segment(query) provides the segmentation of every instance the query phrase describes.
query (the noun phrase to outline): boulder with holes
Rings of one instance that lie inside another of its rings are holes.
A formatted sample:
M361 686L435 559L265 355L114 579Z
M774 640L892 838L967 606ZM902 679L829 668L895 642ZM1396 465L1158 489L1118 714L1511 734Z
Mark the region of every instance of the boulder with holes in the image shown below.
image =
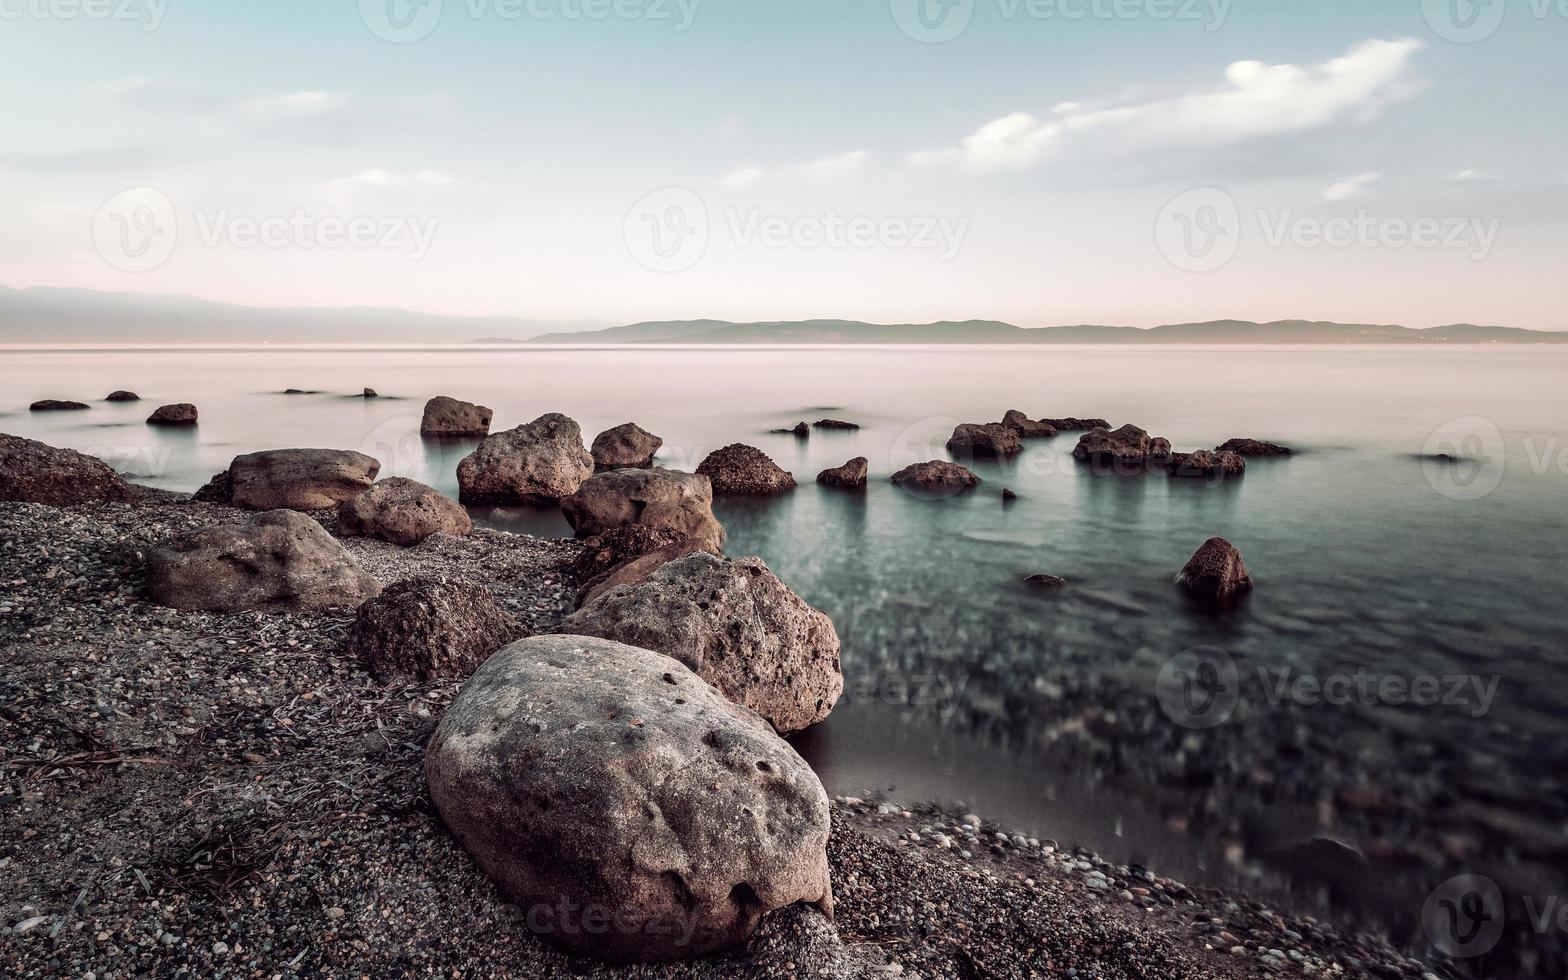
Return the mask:
M371 488L342 503L338 508L339 528L343 535L373 537L403 546L417 545L436 532L462 537L472 532L472 521L466 510L459 504L428 485L403 477L392 477L374 484Z
M465 503L492 504L553 504L576 492L594 472L594 459L583 445L580 427L575 421L559 413L548 413L529 423L486 437L474 452L460 461L457 470L461 501Z
M422 682L434 678L466 678L496 650L523 635L523 628L511 614L502 609L490 591L472 582L416 579L396 583L360 606L347 648L381 682L410 679Z
M732 444L709 454L697 468L697 473L709 477L715 494L736 495L766 495L784 492L796 488L796 482L791 473L784 470L759 449L742 444Z
M72 450L55 447L34 440L0 433L0 500L37 503L58 506L103 501L124 501L133 499L138 494L128 483L101 460Z

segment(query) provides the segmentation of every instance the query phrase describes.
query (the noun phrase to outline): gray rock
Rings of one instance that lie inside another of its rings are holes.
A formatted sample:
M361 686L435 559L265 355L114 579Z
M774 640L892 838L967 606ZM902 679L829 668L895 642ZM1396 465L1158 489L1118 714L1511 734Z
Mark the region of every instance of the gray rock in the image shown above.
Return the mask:
M891 482L906 489L934 494L949 495L982 484L981 478L963 466L943 460L934 460L929 462L912 464L900 470L891 477Z
M421 434L436 436L484 436L489 434L493 413L490 408L445 396L437 396L426 402L421 423Z
M1017 454L1021 449L1020 435L1016 430L1000 423L966 423L956 426L946 445L948 451L961 458L1006 458Z
M529 928L572 951L614 961L660 961L700 956L745 942L765 913L803 901L833 911L828 861L829 803L819 781L800 757L755 714L736 705L670 657L600 639L570 636L538 636L512 643L488 659L465 685L428 744L425 770L432 797L448 829L516 905Z
M490 591L476 584L462 581L408 580L396 583L360 606L347 648L382 683L401 679L466 678L497 650L523 635L523 628L513 616L502 609Z
M460 461L457 471L461 499L464 503L527 504L554 503L576 492L594 470L593 458L583 445L580 428L575 421L558 413L549 413L527 424L488 436L474 452Z
M1203 603L1213 605L1227 605L1234 602L1252 589L1253 583L1239 551L1227 540L1216 536L1208 540L1198 549L1177 577L1177 582L1193 597Z
M817 483L831 487L849 489L858 489L866 487L868 472L868 460L864 457L855 457L841 466L823 470L817 477Z
M706 553L695 553L664 564L638 584L611 588L562 622L560 632L606 638L674 656L735 702L751 708L786 735L825 720L843 691L838 638L830 619L794 594L759 558L725 559Z
M255 516L246 523L216 525L197 529L152 550L148 563L149 591L154 602L177 609L234 612L250 610L289 611L337 606L356 606L380 591L380 586L314 519L291 510L276 510Z
M232 502L235 506L253 510L319 510L331 508L369 489L375 481L380 465L376 459L354 451L322 449L285 449L256 452L235 457L229 468Z
M753 447L741 444L731 444L708 455L698 467L696 472L710 478L715 494L744 495L763 495L780 493L796 488L796 482L791 474L781 468L763 452Z
M599 472L583 482L575 492L561 501L563 514L579 538L594 537L615 528L636 524L671 531L678 538L692 539L704 550L721 551L725 540L725 531L712 512L713 491L708 477L658 468L628 469Z
M638 531L647 534L647 548L618 562L584 584L576 596L576 605L579 609L615 587L637 585L667 563L699 552L717 555L722 553L719 549L704 545L694 539L676 537L669 532L630 526L611 531L584 542L592 548L596 542L609 546L599 551L611 550L629 554L633 550L625 539ZM661 543L653 544L654 538L661 539Z
M53 447L41 442L7 434L0 434L0 500L37 503L58 506L100 501L123 501L133 499L137 492L107 465L98 459L72 450Z
M647 468L652 466L654 457L663 444L663 439L646 431L634 423L627 422L598 434L594 439L590 450L596 470L610 470L627 467L636 468Z
M147 424L165 426L184 426L197 424L198 418L198 411L195 405L188 403L175 403L161 406L151 413L146 420Z
M416 545L435 533L441 532L460 537L471 533L473 525L470 516L462 506L428 485L407 478L393 477L374 484L371 488L342 503L338 509L340 532L345 535L373 537L404 546Z
M1058 435L1058 430L1047 422L1039 422L1031 420L1022 412L1016 409L1007 411L1004 416L1002 424L1018 433L1021 438L1051 438Z

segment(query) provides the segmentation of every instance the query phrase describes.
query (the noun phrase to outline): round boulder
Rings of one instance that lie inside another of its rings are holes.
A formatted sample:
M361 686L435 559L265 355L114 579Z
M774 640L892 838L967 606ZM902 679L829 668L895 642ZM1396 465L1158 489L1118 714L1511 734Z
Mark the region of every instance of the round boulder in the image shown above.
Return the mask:
M597 470L613 470L619 468L647 468L652 466L654 457L663 444L663 439L644 430L634 423L628 422L598 434L593 441L590 452Z
M126 390L117 390L110 393L105 400L111 402L130 402L140 400L139 395L133 392Z
M428 744L425 771L435 805L453 835L523 913L523 920L534 932L574 952L617 962L685 960L744 943L765 913L803 901L833 911L828 861L829 805L821 784L805 762L755 714L736 705L671 657L597 638L553 635L521 639L491 656L466 683Z
M133 499L137 492L108 466L100 460L72 450L53 447L38 441L0 433L0 500L37 503L59 506L101 501L123 501Z
M704 549L721 551L726 533L712 512L713 489L707 476L656 468L611 470L593 475L561 502L563 514L579 538L593 537L619 527L636 524L673 532L676 538L692 538Z
M580 428L575 421L558 413L549 413L527 424L486 437L474 452L460 461L457 470L461 501L467 503L500 504L533 504L554 503L576 492L593 471L593 458L583 446Z
M1216 537L1208 540L1198 549L1177 577L1177 582L1194 598L1207 605L1222 606L1235 602L1254 586L1239 551L1224 538Z
M428 485L406 478L392 477L375 484L369 489L342 503L338 509L340 533L347 535L372 537L404 546L416 545L438 531L460 537L469 534L473 527L471 517L462 506Z
M380 591L380 584L363 570L343 546L310 517L291 510L277 510L258 515L247 522L204 527L188 533L152 550L148 564L150 595L156 603L177 609L234 612L251 610L288 611L339 606L356 606Z
M375 481L380 465L376 459L358 452L326 449L284 449L257 452L238 456L231 463L229 470L232 503L238 507L254 510L318 510L329 509L368 490Z
M974 473L961 465L941 460L934 460L929 462L912 464L900 470L891 477L891 482L905 489L932 494L949 495L980 485L983 481Z
M867 485L868 461L866 457L855 457L841 466L824 470L817 476L817 483L830 487L848 489L861 489Z
M791 474L781 468L761 450L742 444L731 444L708 455L698 467L696 472L711 479L714 493L734 495L764 495L780 493L796 488L796 482Z
M146 420L147 424L165 426L185 426L197 424L198 414L196 406L190 403L176 403L162 406L155 410Z
M444 396L436 396L428 401L424 408L421 424L421 434L435 436L471 437L488 435L493 415L490 408Z
M829 618L796 595L758 558L726 559L699 552L664 564L637 584L609 589L562 622L560 632L596 636L665 653L678 659L732 700L755 711L785 735L825 720L843 691L839 639Z
M1016 430L1000 423L987 423L983 424L965 423L957 426L946 445L948 451L962 458L1007 458L1017 454L1021 449L1020 435Z
M471 582L436 580L406 580L393 585L361 605L347 647L380 682L404 679L466 678L495 651L523 635L523 628L513 616L501 608L490 591Z

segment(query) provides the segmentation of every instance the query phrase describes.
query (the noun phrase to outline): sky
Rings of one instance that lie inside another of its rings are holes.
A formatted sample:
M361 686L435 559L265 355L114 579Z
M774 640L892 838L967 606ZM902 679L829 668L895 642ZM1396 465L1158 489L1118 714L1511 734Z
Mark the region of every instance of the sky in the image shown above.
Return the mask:
M0 83L7 95L0 135L0 284L184 294L248 305L403 307L437 313L610 323L692 317L750 320L837 317L892 323L987 317L1029 326L1300 318L1426 326L1462 322L1568 330L1568 84L1568 0L600 0L0 0Z

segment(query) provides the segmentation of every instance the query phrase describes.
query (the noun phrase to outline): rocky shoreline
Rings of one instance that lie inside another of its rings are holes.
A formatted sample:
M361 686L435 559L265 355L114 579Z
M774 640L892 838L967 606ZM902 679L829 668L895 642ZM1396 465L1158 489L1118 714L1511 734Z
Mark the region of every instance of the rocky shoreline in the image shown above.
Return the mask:
M801 905L769 915L744 950L688 963L615 967L568 955L539 939L444 829L421 772L425 745L462 683L452 680L375 682L347 648L354 616L341 611L223 613L175 611L146 601L146 555L171 536L236 518L240 510L175 494L138 490L138 500L57 507L0 502L0 551L7 557L0 623L9 668L0 681L0 827L0 972L16 976L309 976L362 975L685 977L1247 977L1289 972L1397 977L1436 976L1384 944L1074 851L1012 835L975 817L884 802L834 801L828 851L834 891L834 917ZM414 577L478 582L531 634L551 632L576 605L571 569L585 546L476 528L467 538L438 533L411 548L352 535L337 540L383 587ZM313 514L332 533L336 516Z

